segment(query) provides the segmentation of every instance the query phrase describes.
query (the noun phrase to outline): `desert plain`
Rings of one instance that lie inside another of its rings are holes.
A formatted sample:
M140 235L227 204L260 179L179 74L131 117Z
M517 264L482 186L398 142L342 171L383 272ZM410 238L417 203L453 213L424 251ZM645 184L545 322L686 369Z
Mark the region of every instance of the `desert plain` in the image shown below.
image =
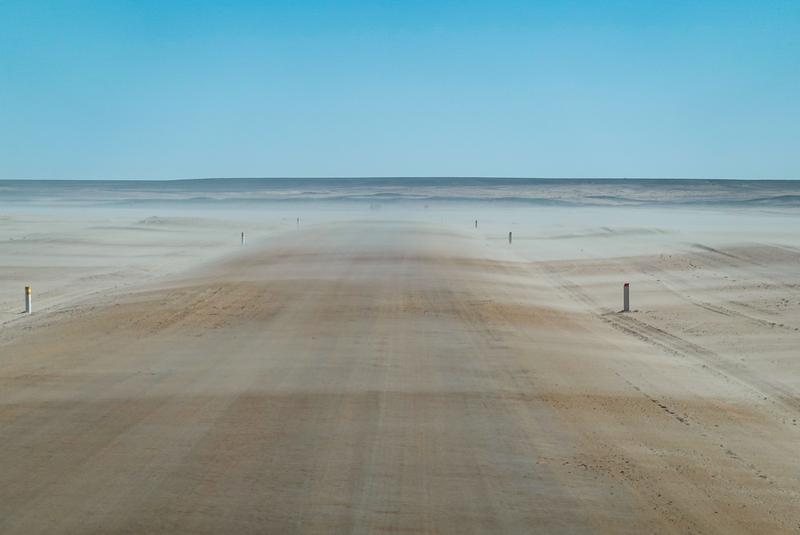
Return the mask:
M533 206L492 202L278 203L232 209L162 205L115 208L0 202L0 533L800 533L800 208L747 206ZM33 286L34 313L22 314L24 285ZM621 312L624 282L631 285L631 312Z

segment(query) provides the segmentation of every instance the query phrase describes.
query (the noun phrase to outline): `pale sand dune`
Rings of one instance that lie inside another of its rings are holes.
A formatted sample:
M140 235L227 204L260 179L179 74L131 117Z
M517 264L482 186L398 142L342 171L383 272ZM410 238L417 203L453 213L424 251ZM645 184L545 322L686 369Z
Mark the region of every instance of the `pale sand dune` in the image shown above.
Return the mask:
M549 260L550 253L498 247L499 231L453 231L454 225L370 221L313 226L278 236L190 272L10 321L0 332L0 529L4 533L84 532L303 533L357 532L492 533L562 532L655 533L793 533L800 529L798 357L800 290L792 277L800 251L775 247L719 248L715 243L660 255ZM621 279L632 280L635 313L618 315Z
M84 210L53 210L44 214L25 212L0 218L0 325L18 317L22 311L24 286L33 285L35 310L41 310L61 305L97 292L129 286L169 273L181 271L199 263L238 250L243 222L217 217L204 218L193 216L142 216L135 213L108 214L97 208L88 208ZM246 223L251 241L270 234L280 226L272 222Z

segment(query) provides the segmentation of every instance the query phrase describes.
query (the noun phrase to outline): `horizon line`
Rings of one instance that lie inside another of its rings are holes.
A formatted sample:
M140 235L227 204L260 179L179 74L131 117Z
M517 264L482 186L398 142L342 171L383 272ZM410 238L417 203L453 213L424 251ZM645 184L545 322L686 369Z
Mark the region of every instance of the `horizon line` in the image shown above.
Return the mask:
M634 176L618 177L603 176L567 177L511 176L499 176L421 175L394 176L390 175L363 175L359 176L221 176L199 177L155 178L8 178L0 178L0 182L19 182L23 181L40 182L166 182L193 181L236 180L365 180L369 179L386 180L396 180L405 179L418 180L422 179L431 180L463 179L470 180L560 180L573 181L592 180L615 181L627 180L680 181L753 181L792 182L800 180L800 177L794 178L741 178L725 177L721 178L699 177L638 177Z

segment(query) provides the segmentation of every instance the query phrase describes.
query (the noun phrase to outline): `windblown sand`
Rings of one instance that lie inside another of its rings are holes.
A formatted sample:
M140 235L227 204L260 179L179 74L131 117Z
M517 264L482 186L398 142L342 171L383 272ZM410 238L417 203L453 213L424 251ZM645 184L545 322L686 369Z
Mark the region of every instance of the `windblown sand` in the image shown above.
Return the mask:
M246 247L237 246L237 225L191 223L194 232L141 230L127 246L114 231L112 245L80 226L74 232L92 243L73 246L93 256L81 264L65 237L26 244L6 242L1 266L4 312L0 336L0 533L556 533L797 533L800 527L800 249L768 229L755 241L720 230L713 242L696 235L674 238L648 227L535 230L510 220L478 228L445 215L414 220L344 218L340 221L262 226ZM22 281L39 271L51 296L33 316L20 316ZM623 281L631 281L634 312L619 314ZM81 295L73 286L78 279L95 293ZM515 243L506 244L506 228L514 228ZM185 261L162 261L171 252ZM7 220L5 232L20 222Z

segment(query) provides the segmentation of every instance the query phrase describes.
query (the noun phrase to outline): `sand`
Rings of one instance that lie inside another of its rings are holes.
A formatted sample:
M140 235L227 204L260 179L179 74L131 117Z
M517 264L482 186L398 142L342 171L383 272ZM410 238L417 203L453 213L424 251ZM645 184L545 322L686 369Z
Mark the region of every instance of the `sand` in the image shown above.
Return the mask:
M420 211L403 218L394 213L305 215L300 228L276 214L252 224L256 234L244 249L235 242L240 221L153 221L159 231L144 230L146 218L121 216L110 226L133 228L104 235L83 214L57 236L25 244L1 242L3 293L0 336L0 533L556 533L795 533L800 531L800 358L800 249L783 217L753 213L747 236L718 224L741 214L695 212L663 224L634 224L546 211L536 226L520 212L499 210L483 216L477 232L463 212ZM50 294L31 317L19 315L21 283L34 269ZM620 314L622 280L632 282L633 313ZM22 216L14 215L0 226L10 236ZM75 281L82 281L92 292L74 292ZM28 254L15 264L8 251ZM514 229L515 243L506 244L507 229ZM702 226L690 217L713 219Z

